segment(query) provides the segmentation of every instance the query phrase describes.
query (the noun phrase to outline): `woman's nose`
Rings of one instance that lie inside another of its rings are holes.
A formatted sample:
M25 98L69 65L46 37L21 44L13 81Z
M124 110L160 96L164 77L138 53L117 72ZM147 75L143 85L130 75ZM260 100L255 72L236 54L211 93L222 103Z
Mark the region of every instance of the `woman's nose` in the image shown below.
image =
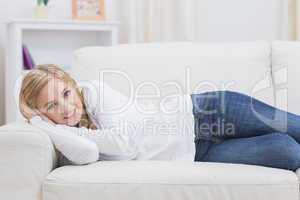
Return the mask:
M72 114L72 112L74 112L75 107L71 104L65 101L61 102L62 107L62 111L61 109L63 115L66 117L70 114Z

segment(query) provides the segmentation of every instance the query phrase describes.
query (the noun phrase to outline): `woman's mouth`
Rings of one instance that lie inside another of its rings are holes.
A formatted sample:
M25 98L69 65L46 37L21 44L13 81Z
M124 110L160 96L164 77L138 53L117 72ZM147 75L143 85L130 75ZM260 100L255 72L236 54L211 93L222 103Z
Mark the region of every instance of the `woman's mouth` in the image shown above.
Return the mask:
M71 112L67 114L69 115L64 116L64 119L68 119L73 117L74 116L76 112L75 113L76 110L75 109Z

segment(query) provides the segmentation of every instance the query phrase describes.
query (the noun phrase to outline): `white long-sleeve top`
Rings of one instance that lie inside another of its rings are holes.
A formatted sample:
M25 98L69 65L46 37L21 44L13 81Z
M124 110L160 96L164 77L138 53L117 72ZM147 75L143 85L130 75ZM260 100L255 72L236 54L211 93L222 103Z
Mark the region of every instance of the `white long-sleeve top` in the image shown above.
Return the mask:
M98 128L97 130L93 130L82 127L78 128L58 124L54 125L44 121L38 116L33 117L30 121L33 125L45 131L49 136L58 150L68 159L75 164L86 164L101 160L188 160L193 161L195 156L194 133L194 125L191 99L189 95L185 95L166 101L165 108L177 107L178 112L172 114L168 114L160 111L154 114L146 114L138 111L135 105L125 106L131 99L114 90L103 82L93 81L87 81L79 83L83 90L84 101L88 115Z

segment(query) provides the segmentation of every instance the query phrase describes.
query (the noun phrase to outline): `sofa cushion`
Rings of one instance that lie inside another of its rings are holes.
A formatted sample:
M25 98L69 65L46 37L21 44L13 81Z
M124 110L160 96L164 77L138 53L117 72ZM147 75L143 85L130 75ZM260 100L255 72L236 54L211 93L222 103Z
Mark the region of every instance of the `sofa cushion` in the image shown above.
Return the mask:
M124 199L142 199L146 200L161 199L193 199L197 200L201 199L212 200L220 199L225 200L254 200L280 200L285 199L294 200L298 199L299 187L297 176L291 171L281 169L250 165L206 162L158 161L104 161L82 166L66 166L58 168L51 172L47 177L43 185L44 200L72 199L73 200L94 200L103 199L107 200Z
M273 104L273 93L270 69L270 44L266 42L257 42L221 43L194 43L188 42L133 44L127 44L110 47L86 47L76 51L70 72L78 79L104 79L114 88L129 96L137 96L136 94L149 94L153 96L150 100L159 102L162 98L171 94L186 93L184 94L198 93L210 90L234 90L254 96L268 103Z
M300 42L290 41L276 41L272 43L272 73L274 80L275 86L276 106L282 109L295 113L299 115L300 113L300 105L299 107L300 99L300 91L299 86L300 82L299 78L300 74Z

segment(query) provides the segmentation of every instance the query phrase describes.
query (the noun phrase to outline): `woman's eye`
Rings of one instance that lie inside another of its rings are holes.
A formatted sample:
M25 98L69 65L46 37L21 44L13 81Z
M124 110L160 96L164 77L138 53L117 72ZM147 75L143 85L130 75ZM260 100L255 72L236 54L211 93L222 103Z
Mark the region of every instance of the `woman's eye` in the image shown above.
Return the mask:
M66 90L64 93L64 97L68 97L70 95L71 91L72 90Z

